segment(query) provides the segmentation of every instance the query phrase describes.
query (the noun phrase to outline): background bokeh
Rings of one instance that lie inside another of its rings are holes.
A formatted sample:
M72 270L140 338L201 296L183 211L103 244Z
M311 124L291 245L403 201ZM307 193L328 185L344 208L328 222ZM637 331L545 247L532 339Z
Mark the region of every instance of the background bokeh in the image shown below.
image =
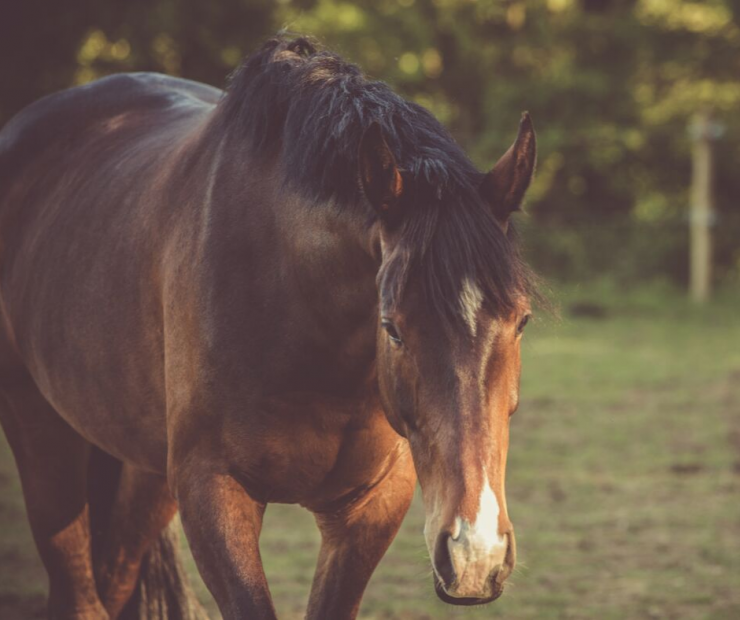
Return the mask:
M428 107L444 122L482 170L491 166L514 138L521 110L530 110L538 133L540 166L523 215L517 217L529 258L544 279L561 317L542 317L526 337L522 405L513 424L508 488L510 511L518 532L522 565L505 599L484 610L454 610L435 601L421 534L422 513L418 501L370 587L362 611L362 618L510 617L517 618L740 618L740 173L740 0L479 0L210 0L0 0L0 126L26 104L51 92L119 71L159 71L222 86L247 53L280 28L312 35L408 97ZM42 617L46 583L28 532L12 457L3 443L0 462L0 618ZM692 117L709 109L720 128L714 146L713 297L700 307L687 300ZM281 617L300 618L310 582L318 542L310 517L291 507L270 507L263 541L265 560Z
M37 97L114 72L135 70L162 71L221 86L246 53L279 28L311 34L358 64L372 77L386 80L406 96L430 108L445 123L482 169L490 166L513 138L520 111L530 110L537 126L541 154L537 179L529 197L530 250L536 266L548 277L583 280L607 274L623 283L663 279L679 285L686 283L688 260L687 206L690 171L689 123L693 114L710 105L725 130L717 144L716 189L717 207L715 264L719 279L738 278L740 167L740 0L537 0L531 1L413 0L369 0L353 2L334 0L65 0L3 0L0 24L0 123Z

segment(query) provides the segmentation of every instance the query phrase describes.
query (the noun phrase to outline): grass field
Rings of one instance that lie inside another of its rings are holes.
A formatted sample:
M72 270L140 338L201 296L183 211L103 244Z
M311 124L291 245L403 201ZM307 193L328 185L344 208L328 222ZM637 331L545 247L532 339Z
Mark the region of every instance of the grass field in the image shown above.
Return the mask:
M740 618L740 298L727 296L701 311L668 290L623 296L609 287L562 293L563 318L535 321L526 335L521 407L513 421L507 486L509 510L518 534L519 566L503 598L491 606L472 610L452 608L438 602L432 591L429 564L422 537L423 513L417 497L400 533L369 586L360 615L366 619L505 618L509 619ZM0 447L0 618L9 620L43 617L46 580L31 541L13 460L3 438ZM319 541L310 515L292 506L269 506L261 548L280 618L302 618ZM603 304L604 315L598 318L574 317L567 311L575 301ZM218 617L202 585L198 584L204 600Z

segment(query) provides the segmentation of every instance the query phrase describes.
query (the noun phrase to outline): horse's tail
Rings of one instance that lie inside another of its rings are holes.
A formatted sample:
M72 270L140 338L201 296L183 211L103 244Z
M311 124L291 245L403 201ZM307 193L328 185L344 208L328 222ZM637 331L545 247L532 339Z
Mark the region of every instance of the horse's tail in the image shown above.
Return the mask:
M177 516L162 532L143 558L136 588L120 616L119 620L208 620L207 616L191 588L179 554L179 520ZM99 449L93 447L89 469L89 495L93 558L95 558L104 540L120 479L122 463Z
M141 567L138 585L120 618L126 620L207 620L207 616L194 594L191 588L179 555L179 520L177 516L162 532L157 540L145 556Z

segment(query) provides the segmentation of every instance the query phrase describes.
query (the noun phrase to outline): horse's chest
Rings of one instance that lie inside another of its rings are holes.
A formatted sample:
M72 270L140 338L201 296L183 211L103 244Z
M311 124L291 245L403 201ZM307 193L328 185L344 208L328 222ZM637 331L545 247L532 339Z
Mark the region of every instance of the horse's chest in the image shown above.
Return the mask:
M318 397L310 398L303 396L269 400L257 419L228 430L224 438L232 468L250 493L256 498L264 501L320 505L353 493L371 483L387 465L389 457L403 440L390 427L383 413L376 404L365 401L336 401Z

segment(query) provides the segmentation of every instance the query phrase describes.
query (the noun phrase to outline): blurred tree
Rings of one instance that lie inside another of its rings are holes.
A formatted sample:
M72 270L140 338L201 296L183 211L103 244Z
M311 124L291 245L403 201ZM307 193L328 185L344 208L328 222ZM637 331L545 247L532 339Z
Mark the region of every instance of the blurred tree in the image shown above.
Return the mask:
M209 3L196 0L68 0L63 3L40 0L4 0L0 30L0 123L34 98L63 87L120 70L158 70L219 85L247 52L280 27L313 35L363 67L371 77L386 80L406 96L430 108L453 132L482 168L489 167L513 139L520 111L529 109L539 132L540 158L537 180L530 194L528 232L534 261L550 275L583 279L606 271L628 280L666 275L678 281L686 279L689 157L688 120L698 107L711 106L728 130L718 146L716 189L719 226L717 238L718 273L740 272L740 216L733 208L740 193L740 154L740 0L309 0L223 0Z
M336 0L284 1L281 13L295 30L312 32L415 100L430 107L450 128L483 168L491 165L512 139L519 112L528 108L536 122L540 146L539 173L529 199L529 235L536 264L555 275L583 278L610 271L626 279L664 275L683 281L687 273L687 214L690 155L686 126L691 115L701 106L712 105L729 127L717 170L719 216L724 224L716 253L721 268L737 270L740 256L735 238L740 228L740 217L732 209L740 187L737 169L740 91L740 0L693 2L678 0L479 0L418 0L342 2Z
M27 104L41 96L70 85L77 67L75 56L81 41L90 26L87 16L96 3L92 0L72 0L68 2L46 2L42 0L2 0L0 14L0 123L4 123L14 113Z
M223 86L226 75L238 65L246 52L276 29L275 3L270 0L221 0L217 4L196 0L70 0L51 2L44 0L3 0L0 21L0 124L23 106L44 95L72 85L86 82L109 73L130 70L161 71Z

